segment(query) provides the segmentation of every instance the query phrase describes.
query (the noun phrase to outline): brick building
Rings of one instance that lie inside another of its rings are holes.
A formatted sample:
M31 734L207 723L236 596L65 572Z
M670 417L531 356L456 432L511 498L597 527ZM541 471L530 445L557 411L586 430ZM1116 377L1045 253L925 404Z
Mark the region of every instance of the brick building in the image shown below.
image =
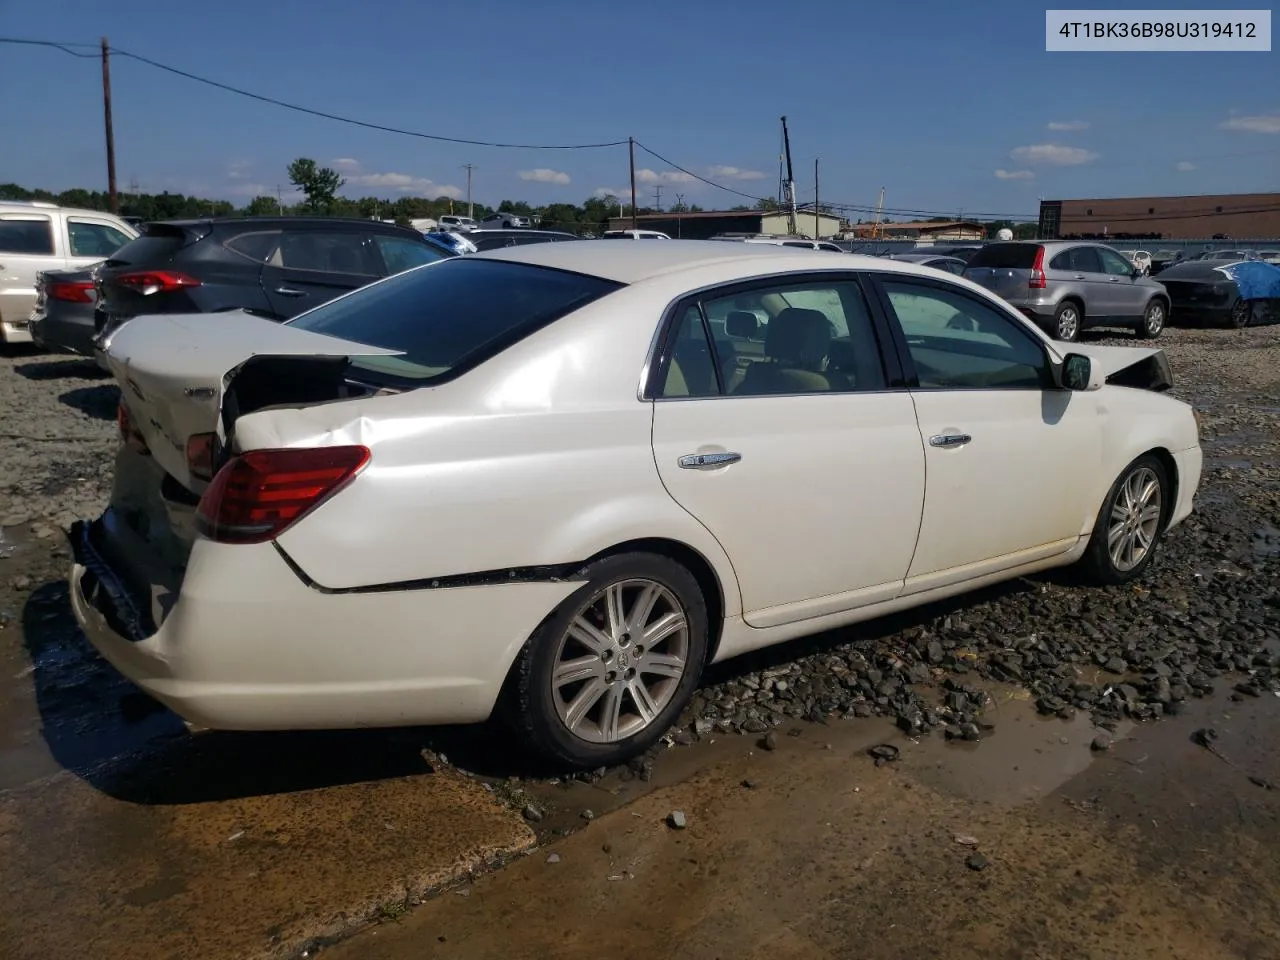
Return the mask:
M1254 193L1250 194L1063 200L1041 200L1038 235L1043 239L1148 239L1280 239L1280 193Z

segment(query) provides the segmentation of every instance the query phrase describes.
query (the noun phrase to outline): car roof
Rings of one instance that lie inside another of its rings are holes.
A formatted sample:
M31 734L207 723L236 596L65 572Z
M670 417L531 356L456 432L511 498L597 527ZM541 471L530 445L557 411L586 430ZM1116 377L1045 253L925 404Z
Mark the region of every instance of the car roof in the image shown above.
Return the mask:
M7 213L17 213L46 214L57 212L67 215L82 217L97 217L115 220L124 220L118 215L111 212L74 207L64 207L54 203L42 201L6 201L0 201L0 211Z
M258 217L222 217L155 220L149 221L148 225L156 224L182 228L194 228L207 227L257 229L281 229L287 227L295 229L326 229L339 228L352 231L361 230L389 233L421 239L422 233L409 227L404 227L378 220L344 217L278 216Z
M573 243L533 244L471 254L468 259L494 259L564 270L630 284L677 272L718 265L725 267L725 274L747 277L770 272L770 267L786 269L837 267L844 269L884 269L885 261L870 257L765 244L743 244L716 242L708 240L674 240L656 245L624 244L603 240L583 240Z

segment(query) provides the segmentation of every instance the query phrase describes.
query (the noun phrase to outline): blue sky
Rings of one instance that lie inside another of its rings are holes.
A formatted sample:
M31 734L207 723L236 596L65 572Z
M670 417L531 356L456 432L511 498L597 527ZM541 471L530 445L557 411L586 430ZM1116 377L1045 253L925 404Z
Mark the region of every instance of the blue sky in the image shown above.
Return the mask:
M0 0L0 35L92 44L105 33L117 47L271 97L371 121L454 137L536 143L582 143L634 137L683 167L757 197L777 193L780 114L788 115L800 199L812 198L813 158L821 157L822 200L871 205L885 186L887 208L1034 215L1040 198L1243 192L1280 189L1280 53L1049 54L1044 51L1044 7L1019 0L884 2L651 1L640 6L567 0L368 1L230 0L201 4L131 0ZM502 150L412 139L288 112L117 58L112 63L119 185L242 200L287 185L285 166L306 155L345 172L347 195L462 194L470 161L476 200L580 201L601 188L623 190L628 180L626 147L573 151ZM0 45L0 88L6 91L0 180L54 189L106 186L98 62L44 49ZM695 182L639 151L640 197L649 202L660 184L664 206L677 197L712 208L748 201Z

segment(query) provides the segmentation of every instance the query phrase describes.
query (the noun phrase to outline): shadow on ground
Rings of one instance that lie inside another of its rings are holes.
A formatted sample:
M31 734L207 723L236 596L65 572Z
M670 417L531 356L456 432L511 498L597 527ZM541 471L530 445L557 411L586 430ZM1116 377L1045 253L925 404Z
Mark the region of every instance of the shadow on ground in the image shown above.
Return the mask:
M104 371L92 359L68 357L64 359L48 360L17 365L15 369L18 374L29 380L47 380L67 378L82 379L106 379L111 375Z
M72 389L58 396L60 402L96 419L103 420L115 420L120 397L119 388L113 384L103 384L97 386Z

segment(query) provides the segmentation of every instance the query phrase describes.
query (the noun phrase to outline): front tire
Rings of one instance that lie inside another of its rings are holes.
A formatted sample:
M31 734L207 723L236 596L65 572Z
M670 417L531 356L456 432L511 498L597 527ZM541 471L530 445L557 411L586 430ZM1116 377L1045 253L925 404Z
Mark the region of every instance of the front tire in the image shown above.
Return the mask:
M1167 319L1167 309L1163 301L1153 299L1147 306L1142 319L1136 330L1136 334L1139 339L1153 339L1159 336L1163 330Z
M1172 506L1170 478L1164 464L1153 454L1144 454L1127 465L1111 488L1098 515L1088 547L1080 562L1081 573L1088 579L1103 586L1127 583L1141 576L1153 560Z
M1239 297L1231 306L1229 314L1229 325L1235 329L1243 329L1249 325L1252 312L1252 303Z
M1053 335L1058 340L1066 342L1074 342L1078 339L1082 323L1082 313L1077 304L1071 301L1066 301L1059 306L1055 312L1053 324Z
M706 601L696 579L685 567L662 555L636 552L609 557L592 564L580 573L588 581L571 595L538 627L520 654L517 665L513 725L529 747L558 764L586 768L618 764L644 752L670 727L695 692L708 649L709 629Z

